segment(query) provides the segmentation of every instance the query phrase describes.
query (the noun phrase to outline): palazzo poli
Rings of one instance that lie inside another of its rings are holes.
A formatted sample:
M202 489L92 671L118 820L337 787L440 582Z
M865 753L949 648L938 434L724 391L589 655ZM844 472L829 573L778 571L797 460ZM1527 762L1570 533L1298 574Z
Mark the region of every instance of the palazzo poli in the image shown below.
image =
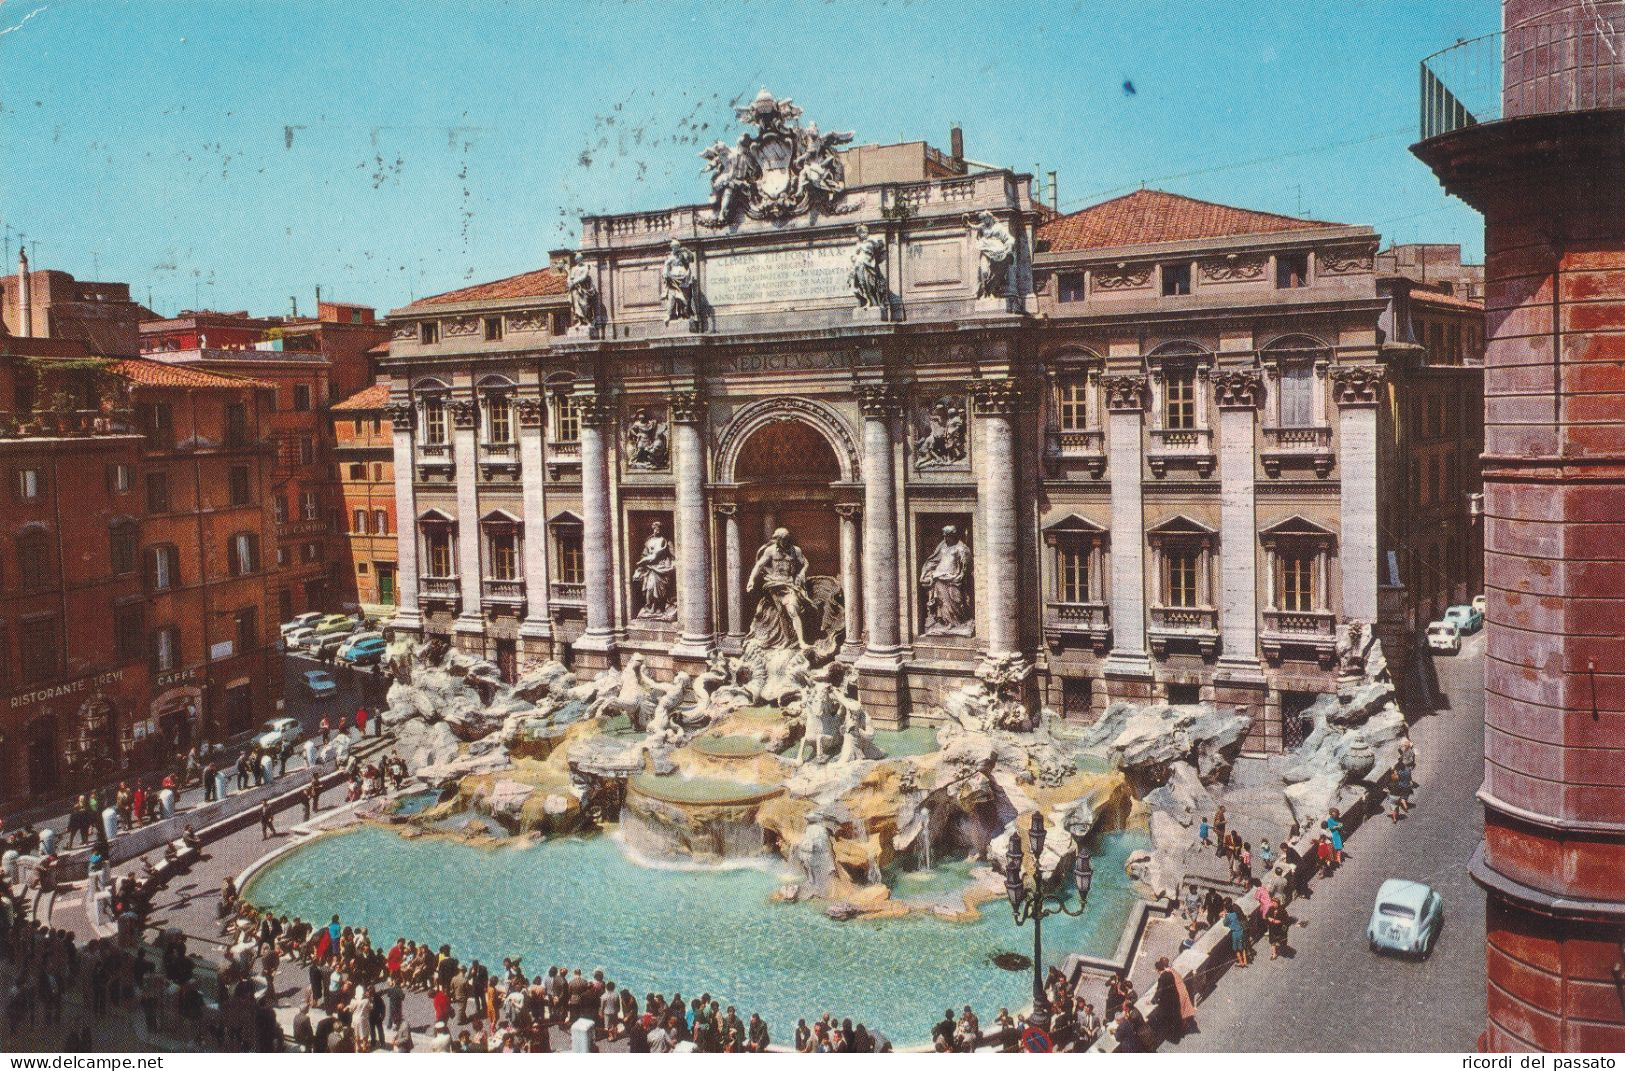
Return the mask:
M1255 715L1249 751L1296 745L1297 711L1337 685L1339 646L1375 629L1402 673L1407 632L1478 583L1466 502L1480 411L1477 302L1383 276L1373 230L1249 211L1144 190L1064 216L1035 199L1030 175L975 165L922 143L850 147L766 92L739 111L743 138L708 149L713 195L706 204L583 219L580 245L538 271L417 301L392 313L388 368L400 534L397 626L491 658L508 674L555 656L584 674L639 656L656 676L698 669L717 651L850 663L864 707L881 727L931 721L936 700L994 657L1029 674L1034 699L1068 718L1091 719L1114 700L1214 701ZM1428 436L1454 444L1448 469L1409 463ZM1454 347L1424 347L1423 314L1450 328Z

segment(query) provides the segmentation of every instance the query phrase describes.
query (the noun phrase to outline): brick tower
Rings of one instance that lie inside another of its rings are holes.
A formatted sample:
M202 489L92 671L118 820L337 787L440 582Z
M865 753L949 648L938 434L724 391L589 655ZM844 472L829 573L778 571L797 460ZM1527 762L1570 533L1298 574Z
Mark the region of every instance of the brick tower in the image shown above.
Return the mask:
M1448 189L1483 213L1486 227L1485 576L1489 603L1486 654L1484 841L1471 866L1488 896L1488 1026L1481 1043L1490 1050L1625 1051L1625 3L1589 0L1504 0L1502 34L1460 44L1423 63L1423 140L1412 148Z

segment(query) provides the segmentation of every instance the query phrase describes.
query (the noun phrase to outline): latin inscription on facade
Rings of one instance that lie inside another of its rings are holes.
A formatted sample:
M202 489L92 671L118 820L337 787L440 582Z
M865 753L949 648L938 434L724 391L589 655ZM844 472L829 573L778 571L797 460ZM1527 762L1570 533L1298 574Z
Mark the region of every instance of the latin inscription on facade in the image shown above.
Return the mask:
M729 355L722 358L722 364L725 370L732 372L764 372L817 370L845 368L849 363L848 354L838 351L810 352L752 353Z
M731 254L707 261L704 287L706 299L714 306L769 302L840 298L849 295L850 250L843 247L832 246L789 250Z

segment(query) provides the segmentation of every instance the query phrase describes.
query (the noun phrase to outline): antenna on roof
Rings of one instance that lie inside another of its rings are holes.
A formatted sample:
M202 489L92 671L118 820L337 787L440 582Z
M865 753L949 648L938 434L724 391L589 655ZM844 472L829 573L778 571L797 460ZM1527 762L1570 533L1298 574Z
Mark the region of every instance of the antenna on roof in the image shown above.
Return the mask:
M315 300L319 308L321 301L321 287L318 283L315 288Z
M296 296L290 296L291 314L291 318L298 318L298 313L297 300Z

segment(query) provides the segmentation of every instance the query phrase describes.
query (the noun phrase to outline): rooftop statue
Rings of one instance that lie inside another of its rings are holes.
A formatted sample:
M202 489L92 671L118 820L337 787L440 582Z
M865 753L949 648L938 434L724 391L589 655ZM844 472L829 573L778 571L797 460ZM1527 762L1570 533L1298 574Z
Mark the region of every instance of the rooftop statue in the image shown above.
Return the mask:
M713 214L704 224L717 229L738 222L740 213L755 220L785 219L814 209L837 215L856 208L844 204L845 172L838 148L853 141L853 132L820 133L814 123L804 128L797 122L803 111L788 98L776 98L764 88L749 104L735 109L740 122L756 127L756 133L742 133L732 147L719 140L700 153L710 174Z

